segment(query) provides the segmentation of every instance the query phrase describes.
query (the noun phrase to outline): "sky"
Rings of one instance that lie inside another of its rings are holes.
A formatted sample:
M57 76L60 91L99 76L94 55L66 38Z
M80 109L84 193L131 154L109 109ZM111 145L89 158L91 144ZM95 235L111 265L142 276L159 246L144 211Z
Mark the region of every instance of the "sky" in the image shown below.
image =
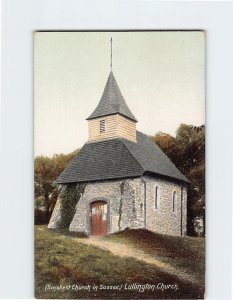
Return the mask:
M153 135L161 131L175 136L177 128L182 123L198 126L204 124L205 112L205 33L200 31L152 31L148 32L34 32L34 156L43 155L50 156L61 153L67 154L84 145L88 137L88 125L86 119L95 109L102 95L110 70L110 39L113 38L113 72L126 103L138 121L136 129L149 135Z

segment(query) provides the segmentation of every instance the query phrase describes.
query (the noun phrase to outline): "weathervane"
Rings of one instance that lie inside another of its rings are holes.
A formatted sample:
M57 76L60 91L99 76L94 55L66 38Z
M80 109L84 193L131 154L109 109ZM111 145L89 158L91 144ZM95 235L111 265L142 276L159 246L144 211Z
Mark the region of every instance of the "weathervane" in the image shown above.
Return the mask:
M111 63L110 66L112 71L112 36L110 41L111 43Z

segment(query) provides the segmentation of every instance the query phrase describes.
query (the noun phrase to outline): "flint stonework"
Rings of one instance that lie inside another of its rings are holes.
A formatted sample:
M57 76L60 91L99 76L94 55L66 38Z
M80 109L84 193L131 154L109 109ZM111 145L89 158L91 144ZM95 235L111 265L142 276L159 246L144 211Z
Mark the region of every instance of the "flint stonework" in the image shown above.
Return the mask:
M158 233L177 236L186 235L187 201L187 193L185 185L171 182L167 180L151 178L146 176L141 178L89 183L86 186L84 194L80 198L76 206L75 214L69 226L69 231L73 232L82 233L89 235L91 234L91 211L90 207L93 202L101 200L106 202L108 211L107 215L108 229L108 233L112 233L123 230L127 228L132 229L142 229L144 228ZM49 223L48 228L53 229L59 228L61 217L61 208L60 197L58 199ZM175 211L173 211L173 192L176 191L176 200ZM155 207L155 192L157 186L157 210Z

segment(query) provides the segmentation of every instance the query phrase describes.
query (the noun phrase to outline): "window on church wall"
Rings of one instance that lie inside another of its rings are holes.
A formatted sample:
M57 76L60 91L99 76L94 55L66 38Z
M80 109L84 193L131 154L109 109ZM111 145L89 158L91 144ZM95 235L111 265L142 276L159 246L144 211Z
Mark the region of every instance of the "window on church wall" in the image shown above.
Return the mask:
M142 215L143 211L143 203L141 203L140 206L140 212Z
M181 210L184 210L183 201L183 186L181 189Z
M177 206L176 191L173 192L172 201L172 210L174 213L177 209L177 207L175 206Z
M158 186L156 186L155 191L155 210L158 210Z
M186 202L184 201L185 197L184 193L184 189L182 186L181 191L181 204L182 210L184 210L185 212L186 208Z
M135 198L136 197L133 197L133 202L132 200L133 208L133 212L135 215L136 211Z
M105 120L100 120L100 133L106 132L105 131Z

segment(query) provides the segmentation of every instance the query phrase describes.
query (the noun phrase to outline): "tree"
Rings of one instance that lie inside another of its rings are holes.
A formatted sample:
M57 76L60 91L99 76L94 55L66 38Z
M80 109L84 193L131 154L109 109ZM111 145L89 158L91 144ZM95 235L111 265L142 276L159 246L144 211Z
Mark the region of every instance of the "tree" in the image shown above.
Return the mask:
M172 137L171 135L165 133L159 132L152 138L171 160L182 173L189 179L191 183L189 187L188 198L188 214L187 227L189 235L194 235L194 220L196 216L202 216L204 219L205 213L205 129L204 125L200 126L194 126L185 124L181 124L176 132L176 137Z
M60 174L64 169L69 162L73 157L79 153L79 149L75 151L66 155L62 154L56 154L51 158L44 156L39 156L35 158L34 163L34 183L35 205L35 223L48 223L58 196L59 192L55 181Z
M166 133L160 132L159 132L152 138L154 141L163 151L172 161L175 161L177 156L176 153L178 149L178 145L176 139L172 136Z

